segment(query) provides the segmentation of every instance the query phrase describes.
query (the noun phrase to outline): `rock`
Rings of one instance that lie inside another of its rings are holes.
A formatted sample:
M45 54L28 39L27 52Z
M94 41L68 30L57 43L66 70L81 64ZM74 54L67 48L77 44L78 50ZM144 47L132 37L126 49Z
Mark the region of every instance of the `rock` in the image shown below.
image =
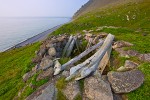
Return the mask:
M48 69L48 68L53 66L53 61L52 60L47 58L48 57L44 57L41 62L40 64L40 68L44 70Z
M47 51L46 48L41 48L38 52L38 56L44 56L44 55L46 52Z
M39 69L40 65L38 63L36 66L32 68L32 71L37 72Z
M56 49L53 47L52 47L48 50L48 54L51 56L56 56Z
M38 76L36 80L37 81L44 79L53 77L54 69L55 68L50 67L50 68L45 71L44 71L40 74Z
M23 75L23 77L22 77L24 82L25 82L36 73L32 71L29 72Z
M137 52L138 51L132 50L128 50L127 52L129 56L136 57L137 57L141 54Z
M139 59L143 61L150 62L150 53L146 54L141 54L139 57Z
M49 82L45 84L40 87L34 92L29 96L25 99L27 100L56 100L57 90L55 87L53 82Z
M64 95L65 95L68 100L74 100L77 96L81 95L79 87L79 85L78 81L71 81L71 83L70 81L62 91Z
M34 63L38 63L41 62L42 56L36 56L36 57L32 59L33 64Z
M121 72L128 71L134 69L138 67L138 64L129 60L126 60L125 63L125 65L120 67L120 68L117 69L117 71Z
M85 97L83 97L87 99L85 100L113 100L113 97L109 82L105 80L108 80L106 79L105 78L107 77L104 77L104 79L104 80L96 78L98 77L92 76L90 77L85 79L84 82L84 87Z
M118 41L114 43L113 48L114 49L118 48L127 47L133 46L134 45L130 43L125 41Z
M99 32L99 37L102 38L106 37L108 34L109 33L102 32L100 34Z
M111 85L114 92L117 93L128 93L132 91L137 89L138 88L142 85L144 80L144 76L142 72L139 70L130 70L132 71L120 72L110 72L107 74L108 78L109 81Z
M126 67L122 66L116 70L119 72L129 71L128 70Z
M88 42L89 40L92 36L92 34L91 33L87 33L85 36L85 38Z
M61 36L56 39L60 42L65 41L63 40L67 37L63 36Z
M52 43L48 43L47 42L46 47L49 48L53 47L53 44Z
M120 57L124 57L129 58L128 52L123 50L123 48L117 48L114 50L118 52Z
M69 77L70 73L69 71L63 71L62 74L62 76Z
M134 69L138 67L138 64L132 61L128 60L126 60L125 63L124 67L128 69L129 70L130 70Z
M113 100L126 100L126 99L123 99L121 95L113 93ZM127 100L128 100L128 99Z

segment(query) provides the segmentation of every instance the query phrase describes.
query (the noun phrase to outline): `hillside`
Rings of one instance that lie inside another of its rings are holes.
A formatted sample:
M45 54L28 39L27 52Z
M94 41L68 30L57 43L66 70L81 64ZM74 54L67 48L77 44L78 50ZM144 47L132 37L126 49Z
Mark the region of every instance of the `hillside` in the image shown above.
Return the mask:
M75 15L73 21L69 23L64 25L60 28L52 33L49 37L57 37L62 35L59 35L64 33L76 35L80 33L80 34L84 36L86 31L91 31L92 29L91 35L98 35L101 33L110 33L115 35L115 41L125 41L130 42L134 46L124 48L124 50L131 50L136 51L141 54L150 54L150 9L149 4L150 6L150 0L141 0L138 3L137 0L133 0L129 2L126 0L91 0L81 8ZM25 83L24 83L22 78L24 74L33 70L35 65L32 61L32 58L36 56L35 51L39 50L39 48L45 47L40 43L36 43L31 45L30 45L6 52L0 53L0 100L11 100L19 95L19 100L23 100L34 92L34 91L38 90L41 85L48 86L46 85L50 83L47 78L36 82L37 77L42 72L38 72ZM139 65L138 69L144 73L145 77L144 83L141 87L134 91L123 95L123 99L134 100L148 100L150 97L150 92L149 94L150 88L150 62L145 61L141 61L138 57L120 57L118 52L113 49L111 56L110 67L107 69L110 71L116 71L119 67L123 66L126 60L130 60L135 62ZM59 78L54 85L58 88L58 92L57 99L60 100L67 100L60 90L67 86L63 76ZM63 64L68 61L73 57L79 53L73 53L73 55L69 57L59 59L60 63ZM80 80L79 83L82 92L84 88L84 80ZM82 48L86 48L87 42L83 40ZM79 96L76 100L83 100ZM20 93L20 90L24 92ZM69 92L64 92L67 93Z
M101 8L110 6L118 4L122 4L128 2L129 0L90 0L78 10L73 17L74 18L76 18L82 15L84 15L84 14L94 10L99 9ZM130 0L130 3L131 2L136 1L137 2L142 0Z

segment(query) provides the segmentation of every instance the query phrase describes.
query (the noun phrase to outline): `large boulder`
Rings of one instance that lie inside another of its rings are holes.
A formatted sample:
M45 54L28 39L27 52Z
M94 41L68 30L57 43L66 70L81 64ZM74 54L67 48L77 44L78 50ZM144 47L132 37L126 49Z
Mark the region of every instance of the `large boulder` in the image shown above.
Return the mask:
M144 76L142 72L139 70L130 70L132 71L120 72L110 72L107 74L108 78L109 81L111 85L114 92L117 93L128 93L132 91L137 89L138 88L142 85L144 80Z
M37 81L50 77L48 78L53 77L54 69L55 68L50 67L50 68L45 71L44 71L40 74L38 76L36 80L37 80Z
M40 68L43 70L49 69L48 68L53 66L53 60L49 59L48 57L44 57L41 62L40 64Z
M85 100L113 100L113 96L109 82L108 83L107 79L98 79L97 77L93 76L90 77L85 79L84 82L84 89L85 95L84 93L85 97L84 96Z
M29 96L25 99L27 100L56 100L57 90L54 85L54 83L50 81L50 82L47 83L38 88L38 89Z
M56 49L53 47L52 47L48 50L48 54L51 56L56 56Z
M71 81L71 83L70 81L62 91L64 95L65 95L68 100L74 100L77 96L81 96L80 89L79 90L79 85L78 81Z

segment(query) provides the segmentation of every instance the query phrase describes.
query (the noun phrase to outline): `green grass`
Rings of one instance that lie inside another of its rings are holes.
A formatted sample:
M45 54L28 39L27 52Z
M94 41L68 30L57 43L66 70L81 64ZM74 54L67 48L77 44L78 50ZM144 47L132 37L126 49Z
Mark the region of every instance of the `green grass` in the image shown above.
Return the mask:
M35 50L39 49L40 43L35 43L35 44L20 48L19 49L11 50L7 52L0 53L0 100L10 100L14 98L14 96L16 96L19 90L22 89L25 84L22 79L22 76L34 66L34 64L31 64L31 60L35 55Z

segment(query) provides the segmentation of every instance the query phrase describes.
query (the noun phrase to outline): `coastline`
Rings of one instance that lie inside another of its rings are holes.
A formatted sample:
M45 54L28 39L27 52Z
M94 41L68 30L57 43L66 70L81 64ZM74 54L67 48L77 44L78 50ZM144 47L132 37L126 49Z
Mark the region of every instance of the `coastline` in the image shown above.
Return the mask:
M35 43L36 42L41 41L47 38L47 36L59 28L63 25L65 24L60 24L62 25L58 25L50 29L36 35L21 42L3 51L4 52L17 48L25 46L29 44Z

